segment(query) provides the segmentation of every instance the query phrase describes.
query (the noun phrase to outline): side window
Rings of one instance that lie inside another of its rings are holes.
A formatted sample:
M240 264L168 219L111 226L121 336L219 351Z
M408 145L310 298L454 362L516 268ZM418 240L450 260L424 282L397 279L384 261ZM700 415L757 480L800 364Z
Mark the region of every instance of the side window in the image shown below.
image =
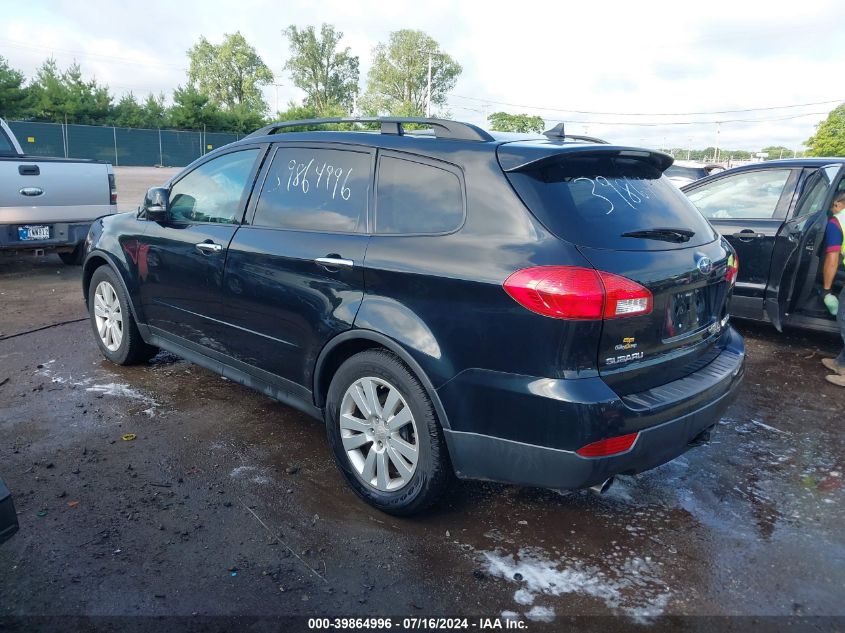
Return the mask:
M2 128L0 128L0 155L15 155L15 151L12 146L11 141L10 141Z
M820 169L808 178L795 209L794 217L798 218L822 211L829 210L822 208L826 195L836 179L839 171L839 165L830 165ZM840 180L837 184L837 193L843 190L845 182Z
M173 222L206 223L236 223L240 222L241 200L254 164L259 154L260 149L249 149L226 154L202 164L173 185L170 191L170 212Z
M368 153L344 150L279 147L275 153L256 206L254 225L286 229L334 232L358 232L366 230L366 215L371 182L372 157Z
M822 210L821 205L822 205L830 185L829 179L824 177L823 174L816 174L816 177L812 177L807 183L807 187L803 192L796 206L794 216L796 218L800 218Z
M382 234L432 234L453 231L460 227L464 218L464 205L460 180L453 172L426 164L387 156L382 156L379 161L376 208L375 232Z
M777 169L745 172L726 177L699 187L687 194L690 200L708 219L769 219L773 217L785 184L790 174L789 169Z

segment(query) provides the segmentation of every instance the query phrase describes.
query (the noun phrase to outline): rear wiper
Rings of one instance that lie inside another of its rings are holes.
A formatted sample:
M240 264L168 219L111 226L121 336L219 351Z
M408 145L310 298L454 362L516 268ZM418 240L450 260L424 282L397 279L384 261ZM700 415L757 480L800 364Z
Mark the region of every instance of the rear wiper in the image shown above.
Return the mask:
M695 235L695 232L687 229L677 228L668 228L663 227L659 228L647 229L623 233L620 237L628 237L659 240L678 243L687 242L691 237Z

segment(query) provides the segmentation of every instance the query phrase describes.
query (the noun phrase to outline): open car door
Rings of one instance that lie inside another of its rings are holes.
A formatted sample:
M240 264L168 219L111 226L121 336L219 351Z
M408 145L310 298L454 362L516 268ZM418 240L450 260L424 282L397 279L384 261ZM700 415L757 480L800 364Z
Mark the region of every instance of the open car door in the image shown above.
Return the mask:
M808 179L801 194L793 217L787 220L778 231L774 246L768 283L765 293L765 311L777 330L782 331L783 322L792 305L792 301L807 279L812 283L819 265L817 248L823 238L828 218L828 211L845 173L845 165L833 164L822 167Z

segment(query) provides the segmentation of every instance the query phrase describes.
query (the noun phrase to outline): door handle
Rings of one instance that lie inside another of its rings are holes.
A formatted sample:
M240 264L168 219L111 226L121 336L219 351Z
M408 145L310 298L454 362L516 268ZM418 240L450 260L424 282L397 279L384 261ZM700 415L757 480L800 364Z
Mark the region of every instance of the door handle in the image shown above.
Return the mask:
M210 242L202 242L195 245L197 249L201 252L205 254L214 254L218 253L222 251L223 247L222 245Z
M20 189L19 193L22 195L31 197L36 196L42 195L44 193L43 189L36 187L28 187Z
M328 256L315 259L314 261L318 264L328 268L346 267L350 268L354 266L354 262L351 260L342 258L339 256Z
M31 175L36 176L40 175L40 169L38 165L19 165L18 170L20 175L23 176Z
M731 236L741 241L749 241L753 239L765 237L765 235L761 233L757 233L750 229L745 229L736 233Z

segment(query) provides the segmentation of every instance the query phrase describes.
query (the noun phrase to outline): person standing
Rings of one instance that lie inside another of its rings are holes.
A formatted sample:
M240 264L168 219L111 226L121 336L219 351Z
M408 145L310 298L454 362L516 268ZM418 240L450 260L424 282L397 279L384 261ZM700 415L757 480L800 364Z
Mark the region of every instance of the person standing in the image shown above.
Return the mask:
M845 286L837 297L832 291L832 287L841 258L845 263L845 191L836 194L831 205L831 216L828 222L825 233L825 255L823 265L823 302L832 315L836 316L843 342L843 349L836 358L823 358L822 362L825 367L835 373L825 377L827 381L845 388Z

